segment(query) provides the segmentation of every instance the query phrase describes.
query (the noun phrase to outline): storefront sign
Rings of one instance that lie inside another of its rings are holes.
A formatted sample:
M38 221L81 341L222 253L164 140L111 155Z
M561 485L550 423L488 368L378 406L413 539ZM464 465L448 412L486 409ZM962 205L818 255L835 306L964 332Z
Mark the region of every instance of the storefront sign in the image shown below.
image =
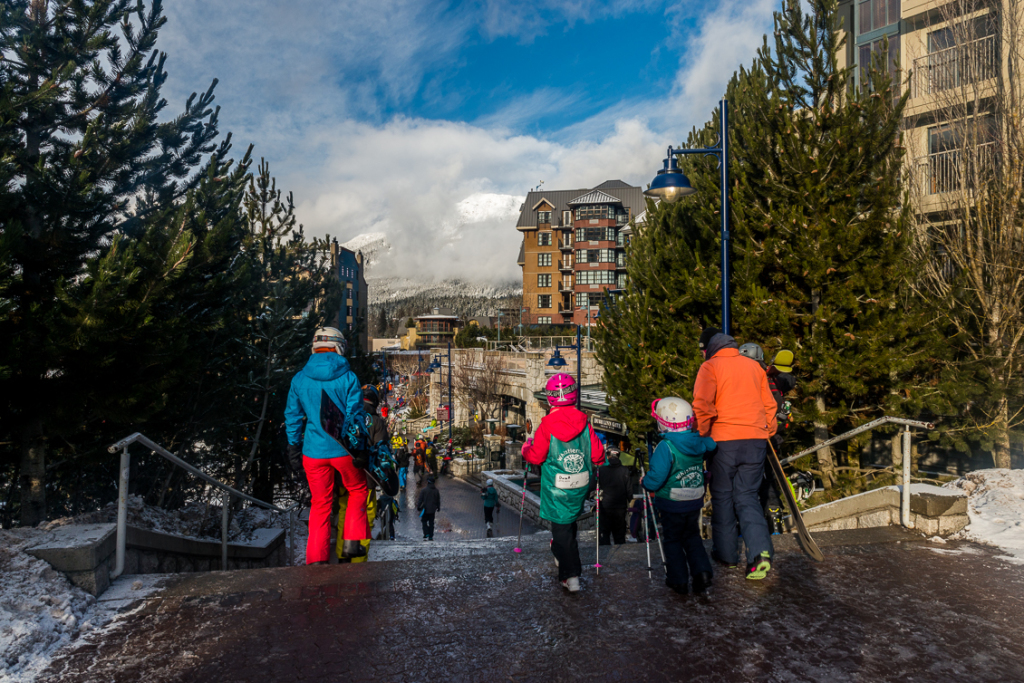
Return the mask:
M626 432L625 425L612 419L606 415L596 414L590 414L591 425L597 430L609 432L625 436Z

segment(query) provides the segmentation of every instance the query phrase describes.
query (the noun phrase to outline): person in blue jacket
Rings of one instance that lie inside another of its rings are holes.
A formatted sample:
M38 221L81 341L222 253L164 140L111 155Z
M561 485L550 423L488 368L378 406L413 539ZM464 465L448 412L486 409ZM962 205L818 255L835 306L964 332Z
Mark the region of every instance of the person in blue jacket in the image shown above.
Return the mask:
M712 567L700 535L700 519L705 491L704 462L705 454L715 449L716 443L710 438L700 436L696 430L697 422L691 405L681 398L669 397L652 403L652 414L663 437L651 456L650 470L641 482L644 488L654 494L654 506L663 522L663 546L667 568L666 585L678 594L688 594L691 575L693 593L703 593L712 583Z
M300 464L305 472L312 498L309 517L309 533L306 551L306 564L327 564L330 550L330 518L333 502L335 471L340 472L343 484L350 494L345 516L343 558L359 557L366 553L360 540L369 538L370 529L367 517L368 488L364 462L358 461L353 455L361 457L365 439L365 415L360 384L344 355L348 344L337 328L326 327L315 331L312 354L304 367L292 378L285 411L285 422L288 441L288 455L296 472ZM321 417L322 401L330 400L344 417L340 431L347 447L325 431Z

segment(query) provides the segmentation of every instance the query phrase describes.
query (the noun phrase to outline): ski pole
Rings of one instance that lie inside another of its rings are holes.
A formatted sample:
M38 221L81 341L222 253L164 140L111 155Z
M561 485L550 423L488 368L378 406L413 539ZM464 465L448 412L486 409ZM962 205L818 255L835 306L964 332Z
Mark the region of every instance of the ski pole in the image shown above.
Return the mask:
M527 485L528 469L524 463L523 478L523 488L521 504L519 527L517 546L514 548L514 552L518 553L522 553L521 542L521 538L523 518L525 505L525 498Z
M652 515L654 522L655 533L664 569L667 576L668 571L662 543L660 536L660 531L657 524L657 519L653 510L653 502L652 497L649 491L641 486L641 488L647 498L652 510ZM647 466L649 466L652 453L650 434L648 435L647 444ZM643 478L643 465L641 465L641 474Z
M653 506L650 494L641 484L641 487L644 493L646 505L644 509L650 508L653 519L653 524L656 538L664 569L667 575L668 572L662 542L660 538L660 532L658 528L656 516L653 511ZM644 470L642 465L641 468L641 479L644 475Z
M646 503L646 498L642 502L642 507L643 521L647 558L647 567L649 575L649 579L653 578L652 575L652 571L650 553L649 534L648 527Z
M601 565L599 561L599 544L600 528L599 524L600 516L600 489L599 476L600 468L597 468L596 475L595 519L595 572L598 576Z

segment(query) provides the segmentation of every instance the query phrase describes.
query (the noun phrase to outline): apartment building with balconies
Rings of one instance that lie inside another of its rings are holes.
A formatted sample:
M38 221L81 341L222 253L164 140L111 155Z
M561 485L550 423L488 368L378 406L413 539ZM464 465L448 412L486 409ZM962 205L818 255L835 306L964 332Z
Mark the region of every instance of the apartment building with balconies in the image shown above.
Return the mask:
M838 66L855 66L858 81L874 54L882 52L888 39L887 58L894 76L898 72L902 88L910 91L904 114L906 158L915 210L920 214L940 214L948 205L946 197L976 177L978 168L1000 162L996 140L1000 130L998 96L1000 85L1022 77L1009 69L1007 41L1020 42L1020 36L1007 28L1007 12L1021 13L1020 3L1009 0L840 0L839 9L848 40Z
M596 187L570 190L539 190L528 193L516 227L524 236L518 260L523 272L523 322L529 324L585 324L599 315L600 306L611 290L623 289L626 279L625 244L623 230L631 219L647 208L642 188L631 186L619 180L609 180Z

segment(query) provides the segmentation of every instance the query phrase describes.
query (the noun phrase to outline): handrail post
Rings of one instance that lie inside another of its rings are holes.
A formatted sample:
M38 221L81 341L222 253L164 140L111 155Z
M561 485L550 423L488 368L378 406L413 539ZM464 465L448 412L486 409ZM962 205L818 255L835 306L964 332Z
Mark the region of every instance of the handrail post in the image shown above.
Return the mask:
M902 474L901 519L902 525L906 528L913 528L914 524L912 523L910 515L911 490L911 437L910 426L906 425L902 434Z
M228 531L231 496L230 492L225 491L223 497L221 539L221 570L226 571L228 567Z
M116 531L116 544L115 567L111 575L111 579L115 579L123 573L125 565L126 547L127 509L130 465L130 457L127 444L122 448L120 462L118 509Z

